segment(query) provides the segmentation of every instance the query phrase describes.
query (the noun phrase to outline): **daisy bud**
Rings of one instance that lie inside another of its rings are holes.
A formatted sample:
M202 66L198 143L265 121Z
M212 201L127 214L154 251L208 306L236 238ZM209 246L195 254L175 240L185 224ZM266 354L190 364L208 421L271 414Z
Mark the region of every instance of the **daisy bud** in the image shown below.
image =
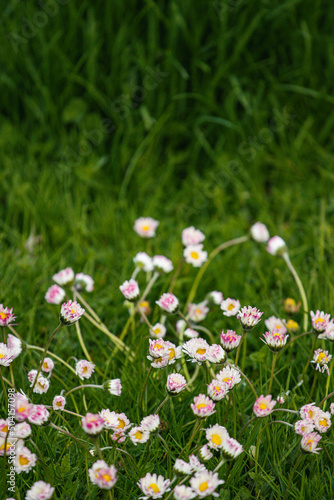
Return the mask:
M47 500L51 499L55 489L54 487L51 487L51 485L43 481L38 481L33 484L32 488L27 491L26 495L25 500Z
M314 422L314 420L318 417L322 410L319 407L315 406L315 403L311 403L305 405L300 408L299 413L301 418L310 420Z
M193 469L193 471L198 472L206 471L206 467L202 464L196 456L192 454L193 455L189 455L189 462Z
M292 314L296 313L299 311L301 304L299 301L297 305L296 301L292 298L288 297L283 302L284 309L287 313Z
M74 271L69 267L53 275L52 279L59 285L62 286L69 286L73 284L74 282Z
M34 393L42 394L47 392L49 388L50 384L49 380L46 378L42 376L39 376L33 390ZM34 382L31 382L33 383L29 386L32 387Z
M181 319L176 322L176 330L179 335L181 335L185 330L187 326L187 323L182 319Z
M317 448L317 446L322 437L318 434L314 432L310 432L312 433L306 434L302 437L300 445L303 452L310 453L314 453L318 454L318 453L321 449L322 448Z
M176 313L179 307L179 302L175 295L171 293L164 293L156 303L159 307L168 313L172 314Z
M222 363L224 360L226 356L224 351L222 347L221 346L216 344L212 344L209 349L208 357L208 361L212 363Z
M77 273L75 276L75 280L74 285L77 290L83 290L88 292L92 292L94 288L94 281L92 277L83 273Z
M206 297L206 299L210 305L221 305L221 304L223 300L223 295L221 292L217 291L211 291L213 292L208 293Z
M158 414L154 414L156 415L150 415L146 417L143 418L140 424L140 427L145 430L147 430L150 432L158 431L160 423L160 418Z
M256 222L251 228L250 231L251 237L256 241L260 243L265 243L269 240L270 236L269 232L267 228L264 224L260 222Z
M311 420L307 419L303 419L296 422L295 421L294 427L295 433L299 435L303 436L310 433L314 430L314 424Z
M208 445L204 445L199 451L199 455L200 457L203 461L207 461L211 459L213 456L213 454L209 449Z
M16 438L21 439L25 439L31 435L31 426L26 422L22 422L20 423L15 425L14 430L14 434Z
M136 280L132 279L131 279L127 281L126 281L119 287L124 297L131 302L135 302L139 297L140 292L138 284Z
M188 463L180 459L176 459L174 466L174 471L178 474L190 475L191 474L194 472L193 467Z
M109 490L116 484L117 480L117 472L116 468L112 465L108 466L106 462L102 460L99 460L93 464L92 468L88 470L90 481L97 486L102 489Z
M95 365L91 362L87 360L81 360L76 363L75 369L76 373L79 377L81 380L88 379L89 379L94 371L95 367Z
M243 451L243 448L241 444L236 440L228 436L223 442L221 450L222 450L222 454L226 460L229 460L237 458Z
M60 322L67 326L72 324L79 320L84 313L85 311L80 305L78 302L72 302L71 300L66 303L63 303L61 308L60 315Z
M52 285L47 291L45 295L45 299L48 303L57 305L61 304L64 299L66 294L65 291L60 286L56 285Z
M190 405L193 412L197 417L201 418L205 418L211 415L216 412L215 407L215 403L208 397L203 394L198 395L200 396L194 397L194 403Z
M65 406L66 402L66 400L63 396L59 395L54 397L52 405L53 406L53 410L57 411L59 410L63 410Z
M261 317L263 313L255 307L247 306L249 307L244 307L238 312L237 317L238 318L243 329L248 331L252 329L261 321Z
M273 236L268 242L268 244L266 248L267 252L275 256L282 256L282 255L287 253L288 251L285 241L280 237L278 236Z
M134 228L135 232L140 236L144 238L151 238L156 236L156 232L155 232L159 224L159 221L157 221L150 217L140 217L135 221Z
M286 328L293 333L296 333L299 329L299 324L295 321L291 319L289 319L286 324Z
M114 380L110 380L106 381L103 385L103 389L108 392L112 395L116 396L120 396L121 394L122 389L121 380L119 379L112 379Z
M101 433L104 427L104 419L98 414L87 413L86 416L81 419L81 425L83 429L87 434L92 435L97 435Z
M191 338L198 338L199 336L199 332L191 328L186 328L184 331L184 337Z
M192 226L187 228L182 231L182 241L183 245L187 247L191 245L197 245L203 242L205 238L205 236L200 230L196 229Z
M265 398L262 394L261 396L257 398L255 402L253 407L253 411L257 418L258 417L264 417L272 413L273 409L277 402L276 400L272 400L272 396L268 394Z
M315 428L318 432L323 433L327 432L331 426L331 416L330 412L327 412L321 411L321 413L315 418L314 423Z
M136 267L146 272L150 272L153 271L153 263L152 259L147 253L143 252L139 252L133 259L133 261Z
M227 330L226 335L223 330L220 335L220 339L222 346L223 347L225 351L230 352L237 348L242 338L242 336L241 335L237 335L235 331L231 330Z
M184 376L178 373L173 373L169 375L168 375L167 379L166 386L168 393L172 394L177 394L184 390L186 386L186 380Z
M160 255L157 255L153 257L153 266L155 271L161 273L167 273L171 272L174 268L172 261L164 256Z
M4 327L16 319L16 318L12 312L13 310L13 308L9 309L8 307L4 307L3 304L0 304L0 327Z

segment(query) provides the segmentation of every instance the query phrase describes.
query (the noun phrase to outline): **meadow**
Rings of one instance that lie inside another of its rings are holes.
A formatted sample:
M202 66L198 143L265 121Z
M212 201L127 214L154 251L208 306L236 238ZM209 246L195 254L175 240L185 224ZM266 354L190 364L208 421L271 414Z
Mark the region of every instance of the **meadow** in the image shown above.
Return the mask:
M81 294L111 333L120 337L130 316L118 287L134 273L133 257L139 252L164 255L173 261L174 271L158 278L148 297L152 311L147 317L153 325L162 315L155 301L168 290L183 253L181 230L193 225L205 233L204 247L209 253L222 243L246 235L257 220L266 224L271 235L280 235L288 246L290 258L305 288L309 310L333 313L333 164L332 130L333 126L334 10L330 2L236 0L205 2L121 1L53 0L45 3L9 1L1 12L1 47L0 196L1 304L14 309L16 329L23 341L23 352L12 363L16 388L29 393L28 371L38 368L41 353L24 345L44 347L57 322L61 305L49 305L44 297L55 273L67 267L94 277L94 292ZM246 422L253 417L254 394L243 381L233 391L235 405L227 397L217 404L217 412L205 421L204 429L219 422L242 444L244 451L236 460L219 468L219 477L226 482L217 489L222 499L282 499L299 453L299 437L288 425L265 425L277 418L293 424L297 417L290 413L258 419L240 433ZM267 394L272 365L272 353L259 339L266 330L264 320L272 316L289 319L282 303L288 296L301 301L298 287L283 259L269 254L263 245L250 240L220 252L203 275L193 301L199 303L214 289L264 312L261 322L247 336L247 350L241 356L242 368L259 394ZM141 394L149 368L148 351L149 328L137 313L123 340L134 356L117 349L109 337L84 317L78 321L87 351L97 368L87 383L100 384L110 379L122 379L122 395L117 397L91 387L73 393L65 408L83 415L104 408L125 413L133 424L155 411L165 397L166 372L185 370L180 362L151 374L141 403ZM160 432L146 443L120 445L130 456L113 448L102 452L106 462L118 468L118 479L111 491L116 500L138 498L142 495L136 483L149 472L173 479L172 466L190 439L196 418L190 407L195 395L206 393L207 373L202 364L191 388L170 399L160 410ZM25 443L39 459L31 472L17 474L15 499L22 500L34 481L43 480L55 487L53 499L109 498L107 493L91 483L86 474L95 459L89 453L95 442L86 436L76 415L50 411L53 423L78 438L80 443L48 426L33 426L32 442ZM312 335L306 335L278 354L272 388L273 398L290 390L283 407L297 411L304 403L319 402L334 389L332 379L320 372L314 385L315 368L310 364L299 385L313 342ZM289 499L333 499L333 428L320 441L321 453L308 455L298 466L289 489ZM64 327L51 343L50 351L74 367L75 359L86 359L75 326ZM56 360L47 394L33 394L33 402L51 405L53 397L80 384L78 377ZM216 306L203 322L219 345L221 329L241 330L237 319L226 317ZM172 288L183 310L198 270L185 263ZM142 239L132 228L139 216L149 216L159 221L156 238ZM167 316L167 340L177 344L176 317ZM300 325L297 335L303 333L303 307L291 317ZM114 446L109 433L103 432L99 446ZM1 386L1 419L6 417L6 399ZM332 343L320 339L317 346L333 352ZM142 291L148 283L142 272L137 277ZM206 465L211 471L220 463L216 457ZM191 376L196 363L186 363Z

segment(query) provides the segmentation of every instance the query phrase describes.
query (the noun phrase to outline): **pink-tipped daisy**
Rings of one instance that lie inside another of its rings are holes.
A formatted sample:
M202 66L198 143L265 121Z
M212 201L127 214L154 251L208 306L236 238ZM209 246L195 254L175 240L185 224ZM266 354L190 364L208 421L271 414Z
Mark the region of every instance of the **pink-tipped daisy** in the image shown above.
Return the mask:
M206 340L202 338L193 338L188 341L183 345L182 349L189 357L192 362L198 362L196 363L201 364L209 359L210 347Z
M187 263L192 265L194 267L201 267L203 263L207 261L208 256L207 252L203 250L203 245L201 244L197 244L199 245L190 245L185 248L183 254L184 258Z
M237 335L235 331L231 330L227 330L226 334L225 332L224 334L224 330L223 330L220 335L220 339L222 346L223 347L225 351L230 352L237 348L242 338L242 336L241 335Z
M144 238L151 238L156 236L156 230L160 222L150 217L140 217L135 221L134 228L135 232L140 236Z
M203 394L198 395L200 396L194 397L194 403L190 405L193 412L197 417L201 418L205 418L211 415L216 412L215 407L215 403L208 397Z
M81 424L82 428L87 434L92 435L96 435L101 433L104 427L104 419L98 414L87 413L81 420Z
M139 287L139 286L136 280L132 279L128 280L126 280L119 288L123 295L128 301L135 302L139 297L140 292Z
M0 327L4 327L16 319L16 318L12 312L13 310L13 308L9 309L8 307L4 307L3 304L0 304Z
M317 448L317 446L322 437L322 436L316 433L316 432L312 432L308 434L306 434L302 437L300 445L303 452L309 453L313 453L318 454L318 453L321 449L322 448Z
M170 479L164 479L164 477L160 475L147 473L137 484L141 490L144 494L144 496L139 498L141 498L144 500L151 498L155 499L163 497L166 492L170 491Z
M171 260L164 256L160 255L155 255L152 260L154 270L157 272L162 273L167 273L171 272L174 268L174 267Z
M83 290L87 292L92 292L94 289L94 279L89 275L85 274L81 272L82 273L77 273L75 276L75 280L74 285L77 290Z
M287 247L285 242L282 238L278 236L273 236L268 242L268 244L266 248L267 252L275 256L281 256L286 253L287 253Z
M145 272L151 272L153 269L153 263L152 259L147 253L143 252L139 252L133 259L133 261L136 267L137 268L144 271Z
M221 308L224 312L222 313L226 316L236 316L240 309L240 304L239 300L234 299L230 298L225 299L221 304Z
M239 371L233 366L225 366L216 376L216 378L226 384L226 386L229 390L233 389L233 387L241 381L241 377Z
M321 334L325 332L329 324L330 320L330 314L327 314L322 311L317 310L315 314L312 310L311 313L312 327L315 333L317 334Z
M53 410L57 411L59 410L63 410L65 406L66 402L66 400L63 396L59 395L57 396L55 396L52 403Z
M177 373L173 373L169 375L168 375L167 379L166 386L167 391L171 394L177 394L184 390L186 386L186 381L185 377L181 374Z
M38 481L33 484L33 485L27 492L25 498L25 500L50 500L55 490L55 488L50 486L50 484L43 481Z
M46 373L51 373L54 367L54 363L52 359L48 357L45 357L42 366L42 371Z
M208 442L208 446L212 449L217 450L221 449L223 447L223 443L228 437L229 436L227 431L225 427L216 424L205 430L207 431L206 432L206 438Z
M253 411L257 418L258 417L265 417L273 412L274 406L275 406L277 402L276 400L272 400L272 396L270 395L265 396L261 395L261 396L257 398L255 402L253 407Z
M102 489L109 490L116 484L117 480L117 470L113 465L109 466L104 460L99 460L93 464L92 468L88 470L90 481L97 486Z
M74 272L72 268L69 267L64 269L53 275L52 279L60 286L66 286L72 284L74 281Z
M332 359L332 355L330 355L328 351L323 350L319 348L314 353L313 359L310 362L315 364L315 369L321 372L322 373L326 372L328 376L329 375L329 371L328 364L331 360Z
M265 243L269 240L270 236L269 232L267 228L264 224L260 222L256 222L251 228L250 231L251 237L256 241L260 243Z
M254 328L261 320L261 315L262 317L263 313L255 307L248 306L247 308L246 306L239 310L237 317L238 318L243 329L244 330L250 330Z
M193 490L195 491L199 498L204 498L211 495L218 498L219 494L215 491L219 486L225 482L223 480L219 480L218 473L210 471L203 471L201 472L197 472L194 477L190 479L190 484Z
M196 304L192 303L188 305L188 316L189 320L193 322L198 323L204 320L209 312L209 308L207 306L207 300L206 300Z
M225 397L229 390L229 385L222 381L217 379L214 379L208 386L207 393L208 391L208 396L214 401L219 401L223 399Z
M265 325L268 330L272 332L275 332L283 334L287 333L286 322L285 320L281 320L281 319L274 316L272 316L265 320Z
M81 307L79 303L74 301L74 302L70 300L66 303L63 303L61 308L60 315L60 322L67 326L72 324L79 320L81 317L85 312L85 310Z
M295 421L294 428L295 432L300 435L303 436L303 435L311 433L314 429L314 422L308 419L304 419L296 422Z
M194 226L190 226L192 227L185 228L182 232L182 242L185 247L187 247L191 245L197 245L203 242L205 238L205 235L199 230L194 228Z
M65 291L60 286L56 285L52 285L47 291L45 295L45 299L48 303L57 305L61 304L64 299L66 294Z
M174 294L170 293L164 293L156 303L161 309L168 313L172 314L176 313L179 307L179 302L177 298Z
M81 360L76 363L75 369L76 373L79 377L81 380L88 379L91 377L93 372L94 372L95 366L93 363L87 360Z
M265 344L267 344L270 349L274 352L281 351L279 350L283 349L286 344L289 335L275 331L268 331L270 332L265 332L263 335L264 339L260 338Z

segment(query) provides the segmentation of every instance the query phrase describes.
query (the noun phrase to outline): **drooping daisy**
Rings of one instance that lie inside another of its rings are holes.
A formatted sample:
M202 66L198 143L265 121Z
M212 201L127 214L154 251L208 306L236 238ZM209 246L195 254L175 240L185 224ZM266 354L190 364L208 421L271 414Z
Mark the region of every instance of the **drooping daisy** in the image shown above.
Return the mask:
M285 253L287 253L287 247L285 242L282 238L278 236L273 236L268 242L268 244L266 248L267 252L275 256L281 256Z
M76 363L75 369L76 373L79 377L81 380L88 379L91 377L93 372L94 372L95 366L93 363L87 360L81 360Z
M194 228L194 226L190 226L192 227L185 228L182 232L182 241L183 245L187 247L191 245L197 245L203 242L205 238L205 235L199 230Z
M53 410L57 411L59 410L63 410L65 406L66 402L66 398L60 395L59 395L54 397L52 405L53 406Z
M201 267L203 263L207 261L208 256L207 252L203 250L203 245L201 244L197 244L199 245L190 245L185 248L183 254L185 261L189 264L193 265L193 267Z
M225 299L221 304L221 308L224 312L223 314L226 316L236 316L240 309L240 304L239 300L234 299L230 298Z
M194 403L190 405L193 412L197 417L204 418L209 416L216 412L215 407L215 403L208 397L203 394L198 395L200 396L194 397Z
M92 292L94 289L94 279L89 275L85 274L81 272L82 273L77 273L75 276L75 280L74 285L77 290L83 290L87 292Z
M330 320L330 314L327 314L322 311L317 310L315 314L312 310L311 313L312 327L315 333L320 334L324 333L329 324Z
M216 424L205 430L207 431L206 432L206 438L208 442L208 446L212 449L217 450L222 448L223 444L223 443L228 437L229 436L227 431L225 427Z
M154 432L159 429L160 422L160 418L158 414L155 414L144 417L141 422L140 425L141 428L150 432Z
M314 429L314 424L311 420L307 419L303 419L296 422L295 421L294 428L295 432L300 435L303 436L303 435L311 433Z
M74 272L72 268L69 267L64 269L53 275L52 279L60 286L66 286L72 284L74 281Z
M226 335L223 330L220 335L220 339L222 346L223 347L225 351L230 352L237 348L242 338L242 336L241 335L237 335L235 331L231 330L227 330Z
M209 292L206 298L208 300L209 304L216 305L221 305L221 304L223 300L223 296L222 292L218 291L211 291L213 292Z
M63 303L61 308L60 315L60 322L67 326L72 324L79 320L81 317L85 312L85 311L80 305L78 302L69 300L67 303Z
M167 332L166 328L164 325L160 323L155 323L157 324L153 325L151 331L150 329L151 336L157 339L166 337L166 332Z
M9 348L8 348L6 344L2 343L0 343L0 366L8 367L14 359L14 352Z
M215 497L219 496L217 492L215 492L218 486L224 483L224 481L219 479L218 474L211 471L205 471L201 472L197 472L194 477L190 479L190 484L192 488L197 494L199 498L204 498L211 495Z
M45 299L48 303L57 305L61 304L65 297L66 293L64 289L57 285L52 285L47 291L45 295Z
M229 436L223 441L221 449L222 450L222 454L226 460L231 460L236 458L243 452L243 448L241 444L236 440Z
M191 328L186 328L184 331L184 337L191 338L198 338L199 336L199 332Z
M9 309L8 307L4 307L3 304L0 304L0 327L5 327L10 323L16 319L16 318L12 312L13 310L13 308Z
M241 381L241 377L239 371L233 366L225 366L216 376L216 378L226 384L226 385L229 390L233 389L233 387Z
M315 364L315 369L323 373L326 371L329 376L329 371L328 364L331 360L332 359L332 355L330 355L328 351L325 351L319 348L314 353L313 359L310 362Z
M137 484L141 490L145 495L141 499L146 500L149 498L157 499L158 498L162 498L166 492L170 491L170 479L164 479L164 477L160 475L147 473L145 477L141 478Z
M322 411L320 408L315 405L315 403L310 403L301 407L299 411L301 419L308 419L314 421Z
M250 231L251 237L256 241L260 243L265 243L269 240L270 236L269 232L267 228L264 224L260 222L256 222L251 228Z
M135 232L140 236L144 238L151 238L156 236L156 230L160 222L150 217L140 217L135 221L134 228Z
M265 325L268 330L272 332L275 332L283 334L287 333L287 329L285 325L285 320L281 320L281 319L274 316L272 316L265 320Z
M50 384L50 380L42 376L38 376L36 383L34 386L33 391L35 393L42 394L47 392L49 388ZM33 386L34 382L34 380L33 380L30 386L31 387Z
M229 385L221 380L215 379L208 385L207 393L208 391L208 396L214 401L219 401L223 399L225 397L229 390Z
M45 357L42 366L42 371L46 373L51 373L54 367L54 363L52 359L48 357Z
M193 470L193 471L198 472L206 471L206 469L205 465L201 463L199 459L193 454L191 455L189 455L189 462Z
M104 409L98 414L103 418L105 422L105 428L110 429L117 431L124 431L128 430L131 426L130 420L128 418L124 413L118 413L114 411L110 411L109 409Z
M131 302L135 302L139 297L140 292L139 287L139 286L136 280L132 279L128 280L126 280L119 288L123 295L127 300Z
M272 396L270 395L265 396L261 395L261 396L257 398L255 402L253 407L253 411L257 418L258 417L264 417L272 413L275 405L276 405L277 401L276 400L272 400Z
M133 261L136 267L144 271L145 272L151 272L153 269L153 263L152 259L147 253L143 252L139 252L133 259Z
M24 446L22 441L22 443L16 446L15 465L15 470L18 475L22 472L26 472L27 473L35 466L37 459L36 455L32 453L28 448Z
M331 416L330 412L327 412L321 411L317 417L315 418L314 423L315 428L318 432L323 433L327 432L331 426Z
M51 487L51 485L43 481L38 481L33 484L32 488L27 491L26 495L25 500L47 500L51 499L55 489L54 487Z
M152 260L154 269L156 272L163 273L167 273L171 272L174 268L174 267L171 260L164 256L160 255L155 255Z
M16 424L14 428L14 436L19 439L25 439L31 435L31 426L26 422L22 422L17 424Z
M207 300L206 300L196 304L192 303L188 305L188 317L190 321L197 323L203 321L206 317L209 311L209 309L207 306Z
M19 393L17 393L15 397L15 417L16 421L20 422L25 421L28 417L33 407L33 405L29 402L27 397Z
M91 482L99 487L99 488L107 490L111 489L115 485L117 481L117 470L113 465L109 466L104 460L99 460L93 464L92 468L88 470L89 476Z
M129 437L133 444L137 445L139 443L141 444L147 442L150 436L150 432L147 430L139 426L134 426L129 432Z
M87 413L81 420L81 424L82 428L87 434L92 435L96 435L101 433L104 427L104 422L105 424L104 418L103 418L98 414Z
M317 448L317 446L322 437L322 436L314 432L310 432L312 433L306 434L302 437L300 445L302 450L303 451L307 453L313 453L318 454L318 453L321 449L322 448Z
M209 359L210 347L206 340L202 338L193 338L183 344L182 350L189 356L191 361L200 364L204 362Z
M264 339L260 338L263 342L267 344L270 349L274 352L281 351L279 350L283 349L286 344L289 335L275 331L268 331L270 332L265 332L263 335Z
M122 391L122 386L121 381L118 377L117 379L112 379L105 382L104 381L103 388L104 390L108 392L109 392L109 394L116 396L120 396Z
M209 460L213 457L213 453L211 453L207 444L206 444L199 450L199 454L200 458L204 461L208 461Z
M244 330L250 330L254 328L261 320L261 315L262 317L263 313L255 307L248 306L247 308L246 306L239 310L237 317L239 320L241 325Z
M169 313L172 314L176 313L179 307L179 302L177 298L174 294L170 293L164 293L156 303L160 308Z
M30 423L32 423L36 425L41 425L48 421L49 417L49 412L45 406L41 404L37 405L32 405L32 407L28 415L28 419Z
M22 343L20 339L11 334L8 334L7 341L7 347L11 350L12 358L15 359L19 356L22 351Z
M173 373L169 375L168 375L167 379L166 386L167 391L171 394L177 394L184 390L186 386L186 381L185 377L181 374L177 373Z
M190 475L191 474L194 472L193 468L190 463L185 462L185 461L180 459L176 459L174 466L174 471L178 474Z

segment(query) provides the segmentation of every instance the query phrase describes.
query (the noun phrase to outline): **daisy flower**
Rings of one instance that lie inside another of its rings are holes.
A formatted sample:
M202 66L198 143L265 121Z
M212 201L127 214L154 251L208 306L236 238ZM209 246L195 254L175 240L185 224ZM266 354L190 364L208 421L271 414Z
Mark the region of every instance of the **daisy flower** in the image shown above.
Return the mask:
M94 279L89 275L82 273L77 273L75 276L75 280L74 285L77 290L83 290L87 292L92 292L94 289Z
M258 417L264 417L272 413L275 405L276 405L277 401L276 400L272 400L272 396L270 395L265 396L261 395L261 396L257 398L255 402L253 407L253 411L257 418Z
M3 366L8 367L14 359L14 352L9 348L8 348L6 344L2 343L0 343L0 366Z
M332 319L326 328L325 332L324 332L317 337L320 339L325 339L330 341L334 341L334 319ZM11 347L8 341L8 346Z
M37 405L31 405L32 407L28 415L28 419L30 423L32 423L36 425L41 425L48 421L49 417L49 412L45 406L41 404Z
M189 462L193 470L193 471L198 472L206 471L206 467L200 461L196 456L192 454L192 455L189 456Z
M212 344L209 349L208 357L208 361L212 363L221 363L225 360L226 355L223 349L220 345L214 344Z
M44 298L48 303L57 305L61 304L64 299L66 294L64 289L57 285L52 285L47 291Z
M121 431L126 432L131 426L130 420L128 418L124 413L118 413L114 411L110 411L109 409L104 409L98 414L104 419L105 423L105 428L114 430L119 432Z
M183 245L187 247L191 245L197 245L203 242L205 238L205 235L199 230L194 228L194 226L190 226L192 227L185 228L182 232L182 241Z
M140 217L135 221L134 226L134 231L140 236L144 238L151 238L156 236L156 230L159 224L159 221L152 219L154 218L148 217Z
M227 387L230 391L236 384L240 383L241 379L239 371L234 367L232 366L227 366L222 369L216 376L216 378L226 384Z
M207 261L208 256L207 252L203 250L203 245L201 244L197 244L199 245L190 245L185 248L183 254L185 260L188 264L192 264L194 268L195 267L201 267L203 263Z
M174 294L170 293L164 293L156 303L160 308L169 313L172 314L176 313L179 307L179 302L177 298Z
M50 384L49 379L46 378L42 376L39 376L33 390L34 393L42 394L47 392L49 388ZM30 386L31 388L35 382L33 380Z
M287 329L285 324L285 320L281 320L281 319L274 316L272 316L265 320L265 325L268 330L272 332L275 332L283 334L287 333Z
M15 417L16 421L20 422L25 421L28 417L30 413L33 408L33 405L29 402L27 397L19 393L17 393L15 399Z
M305 405L300 408L299 412L302 419L307 419L313 421L315 420L322 411L319 407L315 406L315 403L311 403Z
M245 330L250 330L254 328L261 320L261 315L262 317L263 313L255 307L247 306L249 307L244 307L238 312L237 317L239 320L244 331Z
M9 421L9 419L0 419L0 436L1 436L5 437L8 432L10 424Z
M242 338L242 336L241 335L237 335L235 331L231 330L227 330L226 334L225 335L224 330L220 333L220 339L222 346L223 347L225 351L230 352L237 348Z
M273 236L268 242L268 244L266 248L267 252L275 256L281 256L285 253L287 253L287 247L285 242L282 238L278 236Z
M212 426L206 430L206 438L208 442L208 446L212 449L217 450L221 449L223 445L223 443L228 437L229 436L227 431L225 427L215 424L216 425Z
M243 451L243 448L241 444L236 440L229 436L223 441L221 449L222 450L222 454L226 460L229 460L237 458Z
M221 308L224 312L223 314L226 316L234 316L238 313L240 308L240 304L239 300L234 299L230 298L225 299L221 304Z
M156 272L163 273L167 273L171 272L174 268L172 261L164 256L160 255L155 255L152 260L154 269Z
M201 472L197 472L194 477L190 479L190 484L193 490L195 491L199 498L204 498L211 495L215 497L220 496L215 491L219 485L223 484L224 482L223 480L219 480L218 474L211 471L205 471Z
M69 267L64 269L53 275L52 279L56 282L57 285L62 286L66 286L72 284L74 281L74 272L72 268Z
M303 451L307 453L314 453L318 454L318 453L321 449L322 448L317 448L317 446L322 437L318 434L314 432L310 432L312 433L306 434L302 437L300 445L302 450Z
M47 500L51 499L55 489L54 487L51 487L51 485L43 481L38 481L33 484L32 488L27 491L26 495L25 500Z
M199 454L200 458L204 461L208 461L209 460L213 457L213 453L211 453L207 444L206 444L199 450Z
M210 347L206 340L202 338L193 338L188 341L183 345L182 350L190 357L192 362L198 362L196 363L201 364L209 359Z
M314 424L315 428L318 432L323 433L327 432L328 430L331 426L331 416L330 412L325 412L321 411L318 416L314 419Z
M296 422L295 421L294 428L295 432L300 435L303 436L303 435L311 433L314 429L314 424L311 420L307 419L303 419Z
M74 323L79 320L84 313L85 311L80 305L78 302L73 301L69 300L67 303L63 303L61 308L60 315L60 320L63 324L67 326Z
M160 418L158 414L153 414L155 415L150 415L143 418L140 424L140 427L145 430L148 430L149 432L153 432L159 429L160 422Z
M15 466L15 470L17 474L24 472L28 473L35 466L37 459L36 455L32 453L29 449L22 444L16 447Z
M188 307L188 316L189 320L194 322L197 323L203 321L206 317L209 311L209 309L207 306L207 302L206 300L197 304L189 304Z
M96 435L101 433L104 427L104 423L105 423L104 419L98 414L87 413L81 420L81 424L82 428L87 434L92 435Z
M275 331L268 331L270 332L265 332L263 335L264 339L260 338L273 352L276 352L282 349L286 344L289 335Z
M186 380L184 376L178 373L173 373L169 375L168 375L167 379L166 386L167 391L171 394L177 394L184 390L186 386Z
M4 327L16 319L16 318L12 312L13 310L13 308L9 309L8 307L4 307L3 304L0 304L0 327Z
M139 287L139 286L136 280L132 279L128 280L126 280L119 288L123 295L127 300L132 302L136 301L139 297L140 292Z
M117 470L113 465L109 466L104 460L99 460L93 464L92 468L88 470L89 476L91 482L99 487L99 488L107 490L111 489L115 485L117 481Z
M51 373L54 367L54 363L52 359L48 357L45 357L42 366L42 371L46 373Z
M229 385L224 382L217 379L214 379L207 387L208 396L214 401L219 401L223 399L228 392L229 390Z
M310 362L316 364L315 369L323 373L326 371L329 376L329 371L328 364L331 360L332 359L332 355L330 355L328 351L325 351L319 348L315 351L314 352L313 360Z
M17 424L16 424L14 428L14 436L19 439L25 439L31 435L31 426L26 422L22 422Z
M81 360L76 363L75 369L76 373L79 377L81 380L88 379L91 377L93 372L94 372L95 366L93 363L87 360Z
M174 498L176 500L191 500L197 497L197 493L189 487L184 485L176 485L173 492Z
M176 459L174 466L174 469L176 473L180 474L189 475L193 473L194 471L192 465L180 459Z
M121 380L119 379L113 379L106 381L102 386L105 391L110 392L108 393L115 396L119 396L121 395L122 387Z
M66 402L66 400L63 396L59 395L54 397L52 405L53 406L53 410L57 411L58 410L63 410L65 406Z
M11 334L8 334L7 341L7 347L11 350L12 356L13 359L17 358L22 351L22 343L20 339Z
M299 311L301 304L301 302L296 303L296 302L293 298L287 297L283 302L284 308L287 313L292 314L296 313Z
M191 328L186 328L183 333L184 337L191 338L198 338L199 336L199 332Z
M317 310L315 314L312 310L311 313L312 327L315 333L320 334L324 333L329 324L330 320L330 314L327 314L322 311Z
M139 443L143 443L147 442L150 436L150 432L147 430L139 426L134 426L129 432L129 437L132 442L136 445Z
M141 499L146 500L149 498L157 499L158 498L162 498L166 492L170 491L170 479L164 479L164 477L160 475L147 473L145 477L141 478L137 484L141 490L145 495Z
M207 298L206 296L208 302L213 305L221 305L221 304L223 300L223 296L222 292L218 291L213 291L209 293L208 292Z
M196 416L200 418L204 418L209 416L216 412L215 407L215 403L208 397L203 394L198 395L200 396L194 397L194 403L190 405L193 412Z
M270 236L269 232L267 228L264 224L260 222L256 222L251 228L250 231L251 237L256 241L260 243L265 243L269 240Z
M145 272L149 272L153 271L153 263L152 259L147 253L143 252L139 252L133 259L134 264L137 268L142 270Z
M163 324L159 323L155 323L157 324L153 325L151 330L150 331L152 335L155 339L163 338L166 336L166 332L167 332L166 328Z
M7 457L14 449L15 451L15 443L13 443L11 442L11 438L7 439L5 438L7 437L1 436L0 437L0 456L2 456L4 455L5 445L6 447L6 453ZM7 444L6 441L6 439L7 440Z
M295 321L291 319L289 319L286 324L286 328L292 332L295 333L299 330L299 324Z

